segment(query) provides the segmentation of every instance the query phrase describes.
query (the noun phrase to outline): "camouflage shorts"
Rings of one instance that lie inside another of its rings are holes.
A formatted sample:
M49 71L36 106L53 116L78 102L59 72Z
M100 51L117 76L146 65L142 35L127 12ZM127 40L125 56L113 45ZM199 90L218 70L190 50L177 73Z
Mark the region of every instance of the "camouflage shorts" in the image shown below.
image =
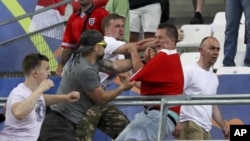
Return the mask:
M93 106L88 109L88 110L83 118L83 120L78 124L76 132L77 132L77 138L76 136L77 141L92 141L92 138L95 132L96 127L97 128L106 134L113 139L115 139L119 134L129 123L129 121L125 114L122 113L118 108L109 106Z

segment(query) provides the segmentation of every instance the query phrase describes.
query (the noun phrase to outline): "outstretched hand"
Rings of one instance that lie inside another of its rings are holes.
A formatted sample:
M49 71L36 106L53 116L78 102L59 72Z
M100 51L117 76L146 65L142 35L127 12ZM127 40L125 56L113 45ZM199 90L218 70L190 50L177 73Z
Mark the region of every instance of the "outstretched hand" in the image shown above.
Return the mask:
M128 72L123 72L118 74L119 77L121 82L122 82L127 79L131 79L130 78L132 74L131 74Z
M121 84L122 85L124 90L128 90L132 88L134 86L135 82L136 81L130 81L130 77L124 77L124 78Z
M151 48L155 48L155 38L146 38L142 40L141 40L135 43L139 46L139 50L142 51L149 47Z
M136 52L137 52L137 49L139 46L133 43L127 43L126 48L126 49L129 53Z

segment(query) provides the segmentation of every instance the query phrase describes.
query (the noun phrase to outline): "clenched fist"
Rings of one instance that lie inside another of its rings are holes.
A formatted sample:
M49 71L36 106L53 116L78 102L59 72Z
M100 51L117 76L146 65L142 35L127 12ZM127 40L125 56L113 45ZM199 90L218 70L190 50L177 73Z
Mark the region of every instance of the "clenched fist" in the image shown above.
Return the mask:
M145 62L146 62L153 58L156 54L155 50L149 47L149 48L146 49L144 53L144 58Z
M46 80L43 80L40 84L38 88L40 91L44 92L48 90L52 87L54 87L54 82L53 81L49 79L44 79Z
M66 96L67 101L70 102L74 102L79 100L80 98L80 93L76 91L71 91L73 92L68 93Z

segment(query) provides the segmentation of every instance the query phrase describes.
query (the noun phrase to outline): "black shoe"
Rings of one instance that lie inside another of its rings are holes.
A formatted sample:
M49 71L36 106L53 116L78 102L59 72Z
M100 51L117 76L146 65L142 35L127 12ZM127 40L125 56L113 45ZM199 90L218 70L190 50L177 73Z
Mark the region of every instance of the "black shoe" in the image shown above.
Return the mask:
M203 20L202 16L200 12L196 12L190 22L190 24L203 24Z

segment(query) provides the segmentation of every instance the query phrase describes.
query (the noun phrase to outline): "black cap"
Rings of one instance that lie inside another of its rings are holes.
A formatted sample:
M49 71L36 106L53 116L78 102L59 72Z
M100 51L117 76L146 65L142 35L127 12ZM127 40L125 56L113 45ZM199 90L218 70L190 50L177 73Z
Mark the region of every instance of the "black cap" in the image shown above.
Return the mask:
M104 36L97 30L89 29L91 30L87 30L82 33L80 39L80 46L83 47L92 47L96 45L96 43L100 42L100 41L104 40Z

